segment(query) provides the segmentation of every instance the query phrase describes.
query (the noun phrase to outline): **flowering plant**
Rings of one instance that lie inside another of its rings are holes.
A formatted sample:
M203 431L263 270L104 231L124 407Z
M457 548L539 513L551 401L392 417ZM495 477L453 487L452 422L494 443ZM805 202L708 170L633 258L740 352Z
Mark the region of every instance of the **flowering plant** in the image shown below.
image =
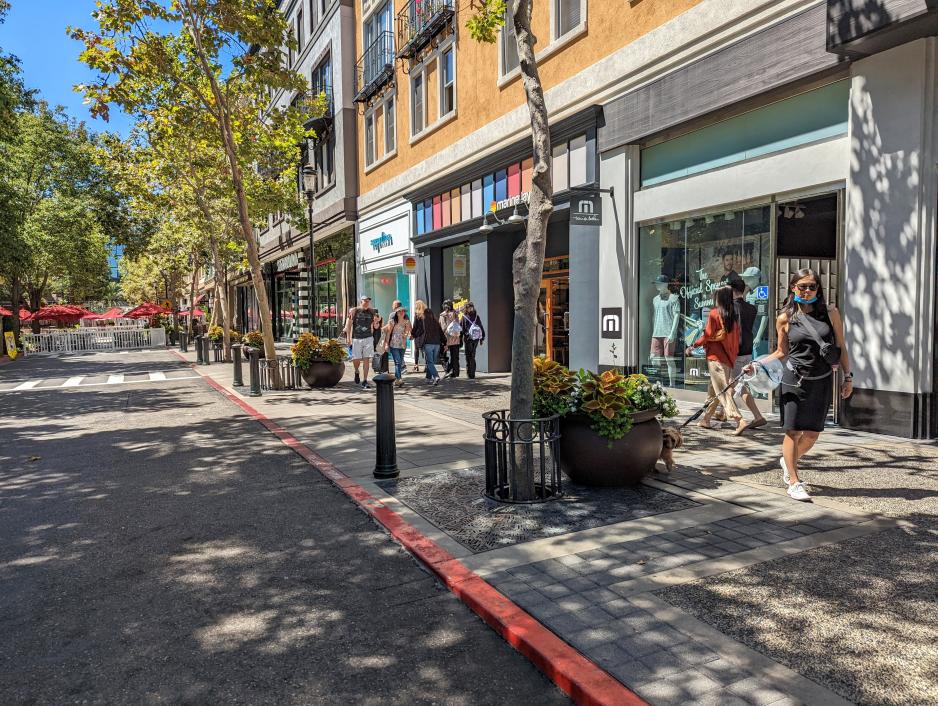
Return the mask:
M291 345L292 360L297 368L304 369L308 368L313 361L324 361L335 364L343 362L347 355L347 346L334 339L321 340L311 332L301 334L296 344Z
M264 340L261 331L250 331L244 334L242 338L242 343L247 346L261 350L264 348Z

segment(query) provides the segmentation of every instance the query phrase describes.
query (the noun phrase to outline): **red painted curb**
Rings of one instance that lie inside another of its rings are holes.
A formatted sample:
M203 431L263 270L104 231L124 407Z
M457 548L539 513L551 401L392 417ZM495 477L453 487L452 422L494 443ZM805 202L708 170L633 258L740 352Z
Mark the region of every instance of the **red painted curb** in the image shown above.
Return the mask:
M511 645L529 660L577 703L586 706L648 706L645 701L552 632L475 573L359 485L280 426L201 371L176 351L170 350L174 355L191 365L210 386L245 411L297 453L322 475L328 479L375 519L409 552L421 561L455 594Z

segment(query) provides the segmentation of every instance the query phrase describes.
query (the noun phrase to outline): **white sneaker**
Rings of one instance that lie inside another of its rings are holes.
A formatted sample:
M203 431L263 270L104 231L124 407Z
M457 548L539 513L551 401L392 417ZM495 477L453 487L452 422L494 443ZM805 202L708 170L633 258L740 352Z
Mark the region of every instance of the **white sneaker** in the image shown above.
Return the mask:
M804 485L804 483L799 481L790 485L787 492L792 499L800 501L809 501L810 497Z
M791 484L790 473L785 460L782 456L779 460L780 465L783 472L783 481L787 487Z

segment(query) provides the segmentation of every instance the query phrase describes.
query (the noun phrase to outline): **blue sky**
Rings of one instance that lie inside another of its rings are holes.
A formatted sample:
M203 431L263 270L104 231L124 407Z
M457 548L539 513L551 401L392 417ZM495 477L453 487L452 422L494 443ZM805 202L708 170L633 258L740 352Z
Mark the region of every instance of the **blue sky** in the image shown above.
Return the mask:
M26 85L40 91L43 98L52 104L65 106L70 116L86 122L93 129L115 131L127 135L131 121L112 105L110 122L92 120L80 94L71 90L75 84L91 81L93 73L77 60L82 45L68 37L65 30L67 26L95 27L91 15L95 5L94 0L12 0L12 7L4 24L0 25L0 47L5 52L14 54L20 59Z

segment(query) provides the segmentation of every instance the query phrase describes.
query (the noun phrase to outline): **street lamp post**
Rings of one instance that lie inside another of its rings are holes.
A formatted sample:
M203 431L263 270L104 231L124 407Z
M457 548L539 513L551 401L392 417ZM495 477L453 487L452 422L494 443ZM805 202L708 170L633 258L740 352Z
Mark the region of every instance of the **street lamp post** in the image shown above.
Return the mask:
M317 330L318 307L315 274L316 263L314 235L313 213L316 185L317 170L311 165L307 164L302 167L303 187L307 198L308 214L309 240L308 285L310 291L309 295L310 331L316 334Z

